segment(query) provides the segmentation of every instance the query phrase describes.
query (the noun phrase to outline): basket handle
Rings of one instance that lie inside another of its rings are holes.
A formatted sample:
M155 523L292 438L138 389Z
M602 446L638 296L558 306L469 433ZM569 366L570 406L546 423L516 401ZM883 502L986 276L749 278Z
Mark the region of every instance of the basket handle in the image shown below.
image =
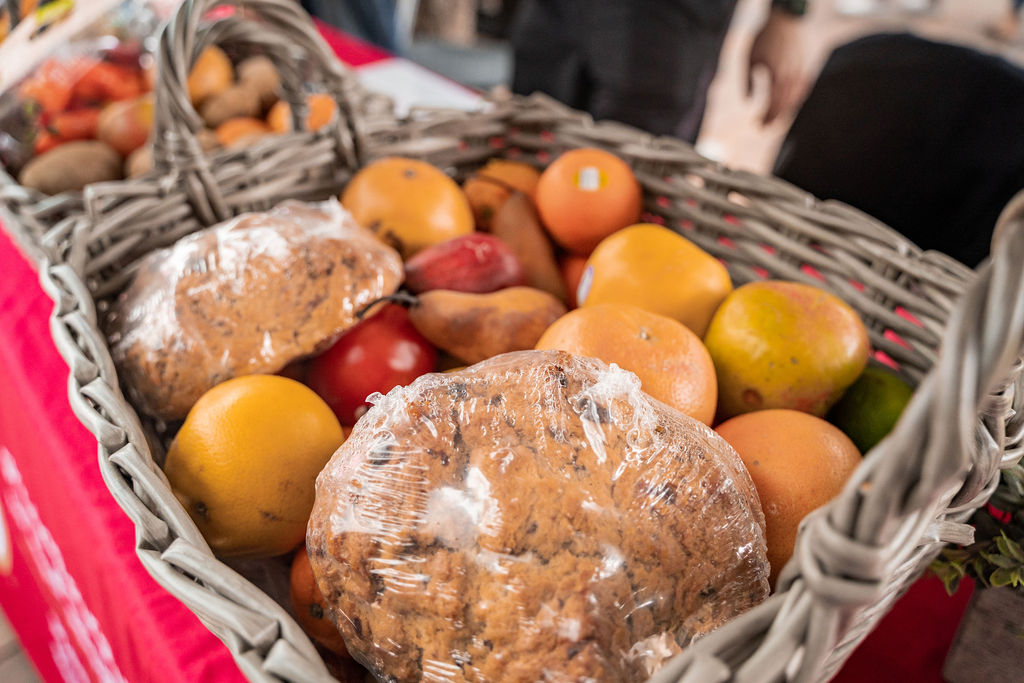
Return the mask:
M341 64L319 33L308 14L293 0L184 0L160 33L157 54L157 80L155 86L155 114L152 138L154 165L165 172L176 171L184 175L184 185L200 219L207 225L230 217L231 213L213 176L208 158L197 139L204 122L191 104L187 88L187 78L192 65L204 48L211 44L242 45L260 50L273 61L280 74L284 98L291 104L293 130L304 130L307 109L303 84L313 82L338 103L338 114L325 130L336 139L339 162L355 169L358 158L352 100L357 89L355 75ZM225 10L225 15L211 21L203 20L214 9Z
M1021 359L1024 342L1024 191L1007 205L994 232L992 258L980 268L949 315L936 364L919 386L892 433L872 449L838 497L803 520L792 560L782 569L776 595L696 642L662 668L648 683L741 682L785 679L802 683L827 679L914 575L936 555L948 530L964 531L960 523L987 500L999 469L1013 465L1005 455L1019 452L1024 416L1009 409L1021 404L1024 387Z

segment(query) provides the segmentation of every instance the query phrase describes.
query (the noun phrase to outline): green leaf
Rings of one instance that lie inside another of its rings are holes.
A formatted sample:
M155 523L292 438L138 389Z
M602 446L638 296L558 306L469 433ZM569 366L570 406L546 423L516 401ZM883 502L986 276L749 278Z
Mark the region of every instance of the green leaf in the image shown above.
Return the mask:
M965 574L965 569L960 565L949 563L941 559L935 559L930 566L931 571L943 582L945 589L949 595L953 595L956 591L961 580Z
M1019 582L1019 576L1015 576L1014 572L1008 569L1002 568L994 570L989 579L990 584L994 587L998 587L1007 586Z
M1011 558L1000 554L989 554L986 558L990 564L994 565L995 567L1009 569L1017 569L1020 564Z
M996 539L997 546L1002 554L1012 558L1020 563L1024 563L1024 552L1019 543L1008 537L1005 532L1001 532L1001 536Z
M943 555L950 561L954 563L962 563L967 561L973 556L972 552L964 549L948 548L943 551Z
M985 562L980 558L975 558L971 563L971 567L973 570L975 578L976 577L981 581L983 585L987 585Z

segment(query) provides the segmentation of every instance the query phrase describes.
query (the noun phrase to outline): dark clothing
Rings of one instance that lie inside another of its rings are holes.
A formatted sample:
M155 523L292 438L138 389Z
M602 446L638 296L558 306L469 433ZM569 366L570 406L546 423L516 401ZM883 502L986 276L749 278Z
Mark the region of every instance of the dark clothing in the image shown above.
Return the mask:
M1008 200L1024 186L1024 135L1020 135L1024 112L1024 71L1003 59L960 46L931 42L906 33L868 36L834 50L787 135L775 164L775 174L823 198L834 198L858 208L902 232L922 248L940 250L973 267L987 255L995 221Z
M398 53L401 48L397 34L396 17L396 0L302 0L301 4L310 14L344 31L393 53Z
M706 92L715 74L720 51L737 0L522 0L511 34L514 56L513 91L524 95L539 90L575 108L589 112L597 119L617 120L657 134L675 135L691 142L697 137L706 102Z

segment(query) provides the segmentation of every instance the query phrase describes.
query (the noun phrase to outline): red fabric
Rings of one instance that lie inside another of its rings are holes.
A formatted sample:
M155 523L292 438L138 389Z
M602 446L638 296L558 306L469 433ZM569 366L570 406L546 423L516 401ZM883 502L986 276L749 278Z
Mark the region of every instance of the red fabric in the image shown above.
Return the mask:
M860 645L834 679L834 683L862 683L867 680L876 683L938 683L942 681L941 671L949 648L973 590L973 584L965 580L953 596L947 594L941 581L934 576L926 575L915 583Z
M325 40L341 61L352 67L357 67L378 61L391 58L391 54L387 51L342 32L335 28L319 20L313 19Z
M96 441L71 412L67 397L68 368L51 341L48 320L53 304L39 286L36 274L5 234L0 232L0 393L0 493L7 530L13 541L11 573L0 572L0 602L39 672L48 680L87 680L192 682L244 681L229 652L182 603L162 589L146 572L134 552L134 525L113 500L98 470Z

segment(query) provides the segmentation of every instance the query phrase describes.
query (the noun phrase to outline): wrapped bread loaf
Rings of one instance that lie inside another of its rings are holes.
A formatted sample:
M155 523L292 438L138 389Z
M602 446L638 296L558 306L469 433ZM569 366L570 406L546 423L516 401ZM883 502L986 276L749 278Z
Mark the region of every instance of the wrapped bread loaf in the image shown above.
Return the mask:
M559 351L526 351L500 355L458 372L428 375L380 396L318 478L307 542L315 576L350 651L382 681L637 681L678 648L762 601L768 593L763 517L753 485L736 452L708 427L645 395L633 373Z
M153 252L142 261L132 283L113 305L108 325L112 355L134 405L151 415L167 420L183 418L199 397L214 385L238 375L277 372L293 360L320 351L356 322L356 313L367 304L396 290L404 276L400 256L353 220L335 200L320 204L284 203L267 212L245 214L185 237L170 247Z

